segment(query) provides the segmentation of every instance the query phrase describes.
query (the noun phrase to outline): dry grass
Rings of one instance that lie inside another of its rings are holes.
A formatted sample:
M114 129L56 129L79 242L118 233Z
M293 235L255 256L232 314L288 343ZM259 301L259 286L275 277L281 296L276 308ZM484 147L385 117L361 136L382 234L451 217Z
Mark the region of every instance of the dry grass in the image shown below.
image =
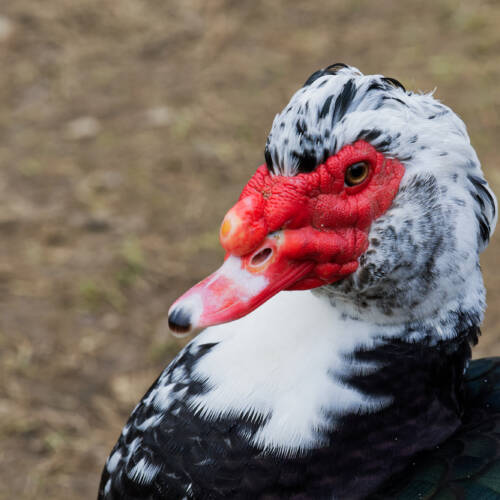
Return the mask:
M168 336L164 320L169 303L182 291L213 269L222 259L216 236L219 221L263 156L263 144L273 116L313 70L336 61L350 62L365 71L395 76L410 88L432 90L464 118L491 183L500 193L500 171L496 166L500 119L500 95L497 90L500 77L500 4L492 0L416 0L412 2L353 0L303 2L284 0L239 1L229 0L19 0L3 3L0 13L0 239L0 499L93 499L103 463L129 412L158 373L183 343ZM494 263L500 240L494 240L483 260L490 304L479 354L500 354L500 276Z

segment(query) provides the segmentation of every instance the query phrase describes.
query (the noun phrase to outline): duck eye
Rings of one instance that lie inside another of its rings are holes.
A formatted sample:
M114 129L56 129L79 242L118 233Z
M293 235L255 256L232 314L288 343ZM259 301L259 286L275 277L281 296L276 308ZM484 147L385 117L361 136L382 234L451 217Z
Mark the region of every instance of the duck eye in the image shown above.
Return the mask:
M358 162L351 165L346 169L345 176L345 186L355 186L360 184L365 181L368 176L369 172L369 166L367 162L361 161L363 162Z

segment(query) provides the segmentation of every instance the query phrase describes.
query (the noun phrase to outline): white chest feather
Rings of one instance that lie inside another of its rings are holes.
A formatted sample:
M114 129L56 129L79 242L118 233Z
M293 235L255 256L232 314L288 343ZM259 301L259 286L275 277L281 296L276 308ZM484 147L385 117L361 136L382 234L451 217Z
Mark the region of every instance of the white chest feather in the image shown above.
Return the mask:
M208 354L202 357L196 366L193 375L208 382L212 390L195 397L191 403L198 413L208 418L235 416L246 414L269 417L253 438L253 444L284 453L296 452L321 445L321 430L327 430L335 424L335 417L350 413L375 411L390 402L386 399L369 397L342 383L338 376L355 371L364 371L374 367L355 365L344 357L360 346L371 347L375 343L373 326L358 320L342 319L325 297L319 297L307 292L282 292L248 316L231 323L207 329L194 340L195 344L218 343Z

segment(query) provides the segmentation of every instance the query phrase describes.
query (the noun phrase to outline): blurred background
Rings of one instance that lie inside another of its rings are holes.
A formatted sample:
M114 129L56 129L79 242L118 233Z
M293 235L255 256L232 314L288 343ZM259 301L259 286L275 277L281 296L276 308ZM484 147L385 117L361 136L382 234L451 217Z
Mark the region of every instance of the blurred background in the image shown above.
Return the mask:
M222 262L217 233L221 219L257 166L263 162L263 146L274 116L314 70L339 61L355 65L366 73L381 73L398 79L409 89L431 91L464 118L491 185L500 194L498 147L500 135L500 3L494 0L378 0L291 1L285 0L17 0L0 4L0 499L94 499L101 468L132 408L173 355L189 340L176 340L167 333L166 314L171 301ZM498 236L482 258L488 292L489 306L477 355L500 355L500 276L496 259L500 246Z

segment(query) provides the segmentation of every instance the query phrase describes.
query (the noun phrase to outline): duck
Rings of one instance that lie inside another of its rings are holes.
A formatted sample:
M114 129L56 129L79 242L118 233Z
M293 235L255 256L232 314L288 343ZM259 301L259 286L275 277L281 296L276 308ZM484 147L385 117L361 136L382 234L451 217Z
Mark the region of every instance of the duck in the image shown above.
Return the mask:
M175 301L167 316L172 332L196 335L168 365L134 409L103 469L98 499L422 499L500 499L500 357L471 361L471 347L477 343L485 308L485 290L478 256L489 243L497 221L497 200L485 178L463 121L430 93L408 91L398 80L380 75L365 75L354 66L336 63L313 73L274 120L265 145L264 159L222 221L219 237L226 254L222 266Z

